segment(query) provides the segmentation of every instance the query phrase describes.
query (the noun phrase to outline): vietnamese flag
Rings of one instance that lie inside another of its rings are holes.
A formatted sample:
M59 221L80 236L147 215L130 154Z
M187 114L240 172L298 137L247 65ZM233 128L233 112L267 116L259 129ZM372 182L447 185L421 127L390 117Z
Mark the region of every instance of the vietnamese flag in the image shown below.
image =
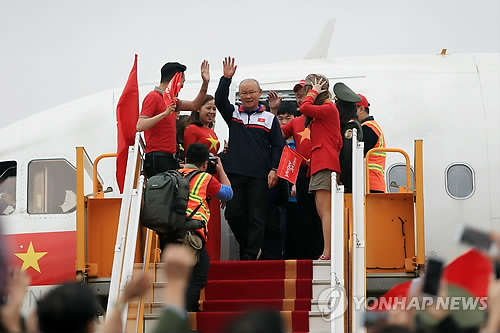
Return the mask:
M182 83L181 82L183 73L178 71L170 81L167 87L164 92L163 96L166 106L170 106L172 104L176 104L177 102L177 96L180 91L182 87Z
M76 281L76 232L70 231L68 232L52 232L20 234L4 235L5 243L8 244L7 249L9 263L23 271L30 277L32 286L59 284L66 281Z
M278 177L282 178L294 184L295 184L297 179L301 162L304 158L294 150L285 145L282 153L279 166L277 172Z
M139 115L139 97L137 75L137 54L136 54L133 66L126 84L118 103L116 112L117 114L117 131L118 135L117 144L116 171L116 177L120 192L121 194L123 190L128 154L128 147L134 144L137 123Z

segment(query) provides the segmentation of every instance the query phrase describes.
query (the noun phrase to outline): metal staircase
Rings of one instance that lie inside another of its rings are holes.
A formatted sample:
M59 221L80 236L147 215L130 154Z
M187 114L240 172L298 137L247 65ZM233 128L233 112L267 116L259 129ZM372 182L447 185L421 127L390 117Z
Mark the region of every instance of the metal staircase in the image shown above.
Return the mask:
M424 261L422 142L417 140L415 144L415 188L401 187L399 193L370 194L366 160L363 156L364 143L357 143L353 149L353 194L344 194L343 186L337 186L336 174L332 172L332 215L331 219L332 261L313 261L312 297L309 315L309 332L361 332L364 306L354 306L353 297L359 299L382 294L395 284L415 277ZM97 163L100 158L114 156L110 154L100 156L93 166L94 194L83 196L83 169L92 164L82 148L77 148L77 188L79 195L77 230L78 249L77 260L77 271L83 280L96 285L103 295L107 295L107 311L111 310L134 270L152 271L153 283L150 292L139 301L124 309L121 319L129 332L150 332L162 307L161 291L167 282L163 274L164 267L159 263L159 253L156 236L153 231L144 229L139 223L144 181L142 171L144 148L140 134L137 133L134 146L129 147L123 196L106 199L97 175ZM381 233L393 240L397 247L398 241L405 245L405 252L387 258L387 251L397 252L380 242ZM410 184L409 156L402 150L387 148L385 152L397 152L404 155L407 163L407 184ZM398 218L404 227L396 230L393 222ZM357 142L355 129L352 142ZM372 149L368 154L381 150ZM383 211L376 209L382 205Z

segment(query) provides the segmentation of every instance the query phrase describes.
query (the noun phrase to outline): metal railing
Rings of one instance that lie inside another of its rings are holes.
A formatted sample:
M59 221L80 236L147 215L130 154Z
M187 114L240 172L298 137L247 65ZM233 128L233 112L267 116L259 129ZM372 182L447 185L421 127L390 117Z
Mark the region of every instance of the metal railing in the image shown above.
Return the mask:
M109 291L107 312L110 313L118 300L119 293L123 290L132 275L133 271L137 237L139 226L139 216L141 207L144 179L144 175L137 178L137 187L134 188L138 172L142 166L142 154L144 150L144 145L139 133L136 133L134 146L129 146L127 163L119 221L115 246L110 287ZM125 327L129 307L125 307L122 316L123 327Z
M345 307L344 297L346 290L345 285L344 262L344 185L337 185L337 177L336 172L331 172L331 179L331 251L330 272L330 289L331 287L330 297L334 297L334 292L340 294L339 301L332 313L330 313L330 318L331 332L344 332L344 319L345 313L343 312Z
M365 214L364 177L365 177L363 160L364 150L364 142L357 142L357 130L353 129L353 141L352 158L352 197L353 219L352 241L353 239L352 260L352 295L348 295L351 301L354 297L358 299L364 299L366 295L366 274L365 251ZM364 332L364 328L362 324L362 319L364 311L363 307L357 308L351 307L352 315L352 332ZM350 302L351 306L355 302Z
M86 264L87 260L87 254L86 250L87 246L86 205L87 196L85 194L85 173L90 177L94 177L94 183L102 188L103 182L102 178L98 174L96 171L94 175L94 164L83 147L76 147L76 192L77 197L76 236L76 243L77 247L76 254L76 270L78 278L82 278L86 274L87 268Z
M366 174L365 179L366 186L365 188L365 192L367 195L370 191L370 187L369 166L369 158L371 154L378 152L392 152L401 153L405 158L406 162L405 167L406 165L406 175L407 189L410 189L411 185L411 177L410 160L408 154L404 150L395 148L373 148L366 153L365 160L365 170Z

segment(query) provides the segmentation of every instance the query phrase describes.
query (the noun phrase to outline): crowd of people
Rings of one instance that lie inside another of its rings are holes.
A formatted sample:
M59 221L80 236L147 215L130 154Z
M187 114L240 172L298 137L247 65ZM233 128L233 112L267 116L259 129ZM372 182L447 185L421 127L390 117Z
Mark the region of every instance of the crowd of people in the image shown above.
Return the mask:
M328 79L321 74L311 74L293 87L297 103L283 102L276 92L270 90L265 103L261 99L263 92L257 79L248 78L239 82L238 93L241 105L232 105L229 100L230 85L237 68L234 58L226 57L223 61L223 75L213 96L206 93L210 77L208 62L204 61L201 67L202 85L199 93L193 101L177 100L171 105L165 105L162 95L174 75L186 71L186 66L176 62L169 62L162 67L160 85L145 97L137 126L137 131L144 131L146 143L145 173L148 178L164 171L178 169L184 160L186 149L193 143L205 144L213 156L219 156L232 188L233 196L231 200L221 202L215 197L208 201L210 216L207 226L210 230L210 240L206 246L211 260L218 260L220 256L220 204L224 207L225 218L239 245L240 260L273 259L311 259L330 260L330 174L336 172L347 193L351 192L351 172L352 129L357 128L359 141L366 137L365 152L376 147L385 147L385 139L381 128L369 113L369 104L366 97L355 93L343 83L336 83L331 94ZM286 144L303 157L296 185L278 178L277 172L282 150ZM385 152L371 154L369 166L372 192L385 192ZM217 111L229 128L229 141L221 145L214 128ZM192 111L189 117L180 116L180 111ZM165 237L161 236L163 247L166 243Z
M213 176L196 175L190 181L191 190L186 215L190 215L196 207L200 208L194 218L203 222L205 229L188 232L183 236L176 233L165 234L158 231L161 248L170 243L184 242L192 245L199 253L188 292L188 311L198 311L199 292L206 284L211 260L220 260L220 206L224 207L225 218L239 245L240 260L320 259L330 260L331 172L337 173L347 192L351 191L351 170L352 128L357 128L360 139L365 128L373 132L370 126L361 126L358 120L358 108L361 115L369 115L367 98L355 93L342 82L334 86L335 99L329 89L329 81L324 75L310 74L293 87L297 103L284 103L276 92L272 91L267 94L267 104L260 101L263 92L258 81L248 77L239 83L238 92L241 105L231 104L229 97L230 87L237 68L234 57L226 57L223 61L223 74L214 95L206 94L210 78L209 65L205 60L201 65L202 84L196 98L191 101L175 99L171 105L166 105L162 95L174 76L181 74L183 86L186 66L176 62L166 63L161 70L160 84L145 97L136 127L137 131L144 131L146 146L144 170L147 178L172 170L179 170L185 177L196 170L206 171L212 162L218 162ZM292 184L278 177L277 170L285 144L294 149L303 157L297 182ZM229 129L229 140L222 147L214 130L217 110ZM380 129L371 136L374 140L371 149L379 142L386 142ZM190 116L181 120L180 111L191 111ZM369 124L376 124L372 116ZM210 161L209 155L218 159ZM371 183L380 184L380 180Z
M95 332L123 332L122 313L125 306L138 297L146 294L150 287L151 277L141 273L135 274L121 293L112 312L106 315L104 322L99 322L99 309L98 302L93 290L86 285L78 282L68 282L54 288L44 295L37 303L36 309L26 317L21 316L21 305L30 280L24 272L7 270L4 252L0 250L0 289L2 298L0 304L0 332L80 332L84 333ZM390 307L381 320L377 320L376 324L367 330L371 332L500 332L500 279L492 274L489 281L486 314L485 319L479 325L463 327L457 321L457 316L466 316L465 312L453 313L447 309L438 307L437 302L426 307L424 312L437 323L430 328L421 328L415 309L401 309L397 307ZM195 251L189 246L181 244L168 244L162 257L166 276L168 283L162 291L164 295L164 304L158 321L152 332L189 332L186 298L196 261ZM262 310L249 312L228 323L224 332L284 332L284 326L279 312ZM447 285L442 281L437 297L447 297ZM409 296L423 298L421 285L410 292ZM495 242L500 251L500 233L491 233L491 237Z
M181 73L183 85L186 66L171 61L161 68L160 84L144 98L136 130L144 133L146 144L144 171L147 179L174 169L189 180L189 195L185 215L201 223L199 228L158 234L168 281L165 306L155 332L187 332L187 312L199 312L200 292L207 283L210 261L220 259L220 207L224 208L225 217L238 243L240 260L287 259L331 260L331 174L335 171L339 183L343 185L347 193L351 192L353 131L357 130L357 139L365 143L365 155L371 148L386 148L386 141L381 127L370 113L370 104L365 96L356 93L342 82L335 83L331 92L328 78L320 74L311 74L292 87L297 102L283 102L278 93L268 91L266 103L261 102L263 92L258 80L247 78L239 82L238 91L241 105L230 104L229 92L237 67L234 58L226 57L223 61L223 74L214 95L207 94L210 77L209 64L204 60L201 65L202 84L198 94L192 101L176 99L171 105L166 105L162 94L176 74ZM19 313L29 279L22 273L7 274L4 268L0 277L0 332L92 332L96 330L97 302L91 289L79 282L66 283L51 290L38 303L36 312L24 319ZM132 299L145 294L151 281L148 276L136 275L128 284L99 330L106 332L123 332L121 312ZM266 323L273 323L272 331L283 332L283 326L277 313L254 313L228 325L228 332L250 327L255 330L266 329ZM491 277L488 309L488 321L475 331L495 332L500 330L500 282ZM302 158L296 183L292 184L278 177L277 171L284 145L297 152ZM369 156L370 192L385 193L385 152L377 151ZM379 331L410 331L416 328L411 312L390 311L384 326ZM229 128L229 139L222 146L214 129L217 111ZM180 111L192 111L189 116L181 116ZM439 331L450 331L449 325L444 325ZM5 267L4 258L0 254L0 266ZM443 321L447 313L437 312Z

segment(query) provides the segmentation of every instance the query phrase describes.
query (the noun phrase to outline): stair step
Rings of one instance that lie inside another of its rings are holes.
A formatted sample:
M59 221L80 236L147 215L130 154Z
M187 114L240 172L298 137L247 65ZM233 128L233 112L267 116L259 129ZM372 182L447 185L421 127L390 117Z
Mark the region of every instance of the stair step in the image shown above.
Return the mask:
M151 303L146 301L144 308L144 314L159 314L164 307L164 303L160 302L155 302ZM319 305L327 305L328 303L327 301L311 300L310 303L310 309L307 311L316 312L320 312ZM138 303L129 303L129 310L128 319L135 319ZM247 300L250 308L252 307L252 303L258 303L259 300ZM307 309L295 309L301 311L303 311ZM228 301L228 303L235 304L231 301ZM260 301L264 302L267 300L262 300ZM283 301L282 299L278 301Z
M330 275L330 261L313 260L313 267L312 278L318 280L328 280ZM150 273L156 267L156 271L155 282L167 282L165 271L165 265L162 263L158 263L156 264L150 264L149 269ZM143 264L141 263L134 263L134 270L142 270ZM254 261L256 267L259 267L259 264L263 263L276 262L274 261ZM226 262L212 262L211 265L211 271L219 263L228 263ZM260 269L255 269L256 272L260 272ZM244 261L241 263L249 263ZM250 280L251 278L246 277Z
M308 311L309 321L309 332L329 332L331 323L328 319L325 319L322 313L318 311ZM144 322L145 332L152 332L160 316L160 313L153 314L148 314L144 316ZM205 313L208 315L212 314L215 316L223 314L219 312L214 312L212 313ZM235 316L241 314L241 312L232 312ZM289 311L285 311L281 314L291 313Z
M326 280L312 280L312 300L318 300L319 296L325 289L330 287L330 281ZM153 302L164 302L164 294L163 289L168 284L164 282L156 282L153 286ZM260 280L251 281L252 284L258 283L256 282ZM257 298L245 297L252 300ZM297 298L301 298L300 295L297 295ZM264 279L259 281L265 281ZM219 282L221 281L216 281ZM304 298L306 297L301 297Z

